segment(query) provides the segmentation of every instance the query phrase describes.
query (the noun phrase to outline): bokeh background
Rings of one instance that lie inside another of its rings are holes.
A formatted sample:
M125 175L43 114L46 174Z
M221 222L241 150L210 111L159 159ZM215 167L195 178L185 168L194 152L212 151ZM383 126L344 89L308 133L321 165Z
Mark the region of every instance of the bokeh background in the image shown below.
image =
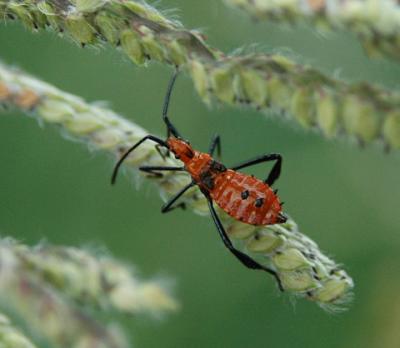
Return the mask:
M347 311L340 314L328 314L313 303L301 299L293 303L285 294L281 295L269 275L246 270L225 250L210 219L179 211L165 215L160 214L161 201L155 188L145 181L139 188L127 175L113 188L108 184L114 160L103 154L89 152L85 145L65 140L54 127L38 125L37 121L17 112L2 113L0 127L0 233L34 244L43 239L56 243L80 246L90 244L104 245L117 257L135 264L143 277L169 278L182 305L181 311L158 320L143 317L122 319L135 347L228 347L232 348L247 347L370 347L391 348L400 347L400 187L399 182L400 162L399 153L384 154L380 145L373 145L363 149L346 139L326 140L313 131L307 131L274 115L266 117L252 110L217 106L209 109L201 102L188 78L181 76L174 92L171 108L171 118L196 147L206 150L211 136L217 131L223 138L223 162L231 164L265 152L281 152L284 157L283 173L278 184L286 209L298 222L302 231L310 236L330 255L343 264L355 282L355 296ZM159 114L171 68L153 63L147 68L134 67L122 54L107 47L83 49L51 33L32 34L16 23L0 23L0 57L5 63L14 64L64 90L81 96L90 101L106 101L118 112L156 134L165 134ZM352 81L366 80L392 88L399 87L400 66L384 60L368 60L355 37L345 32L320 34L302 25L293 30L281 25L253 22L244 15L228 8L220 1L164 0L158 7L180 9L174 12L187 27L203 29L210 43L228 52L256 42L265 51L283 51L328 73ZM266 168L258 165L251 173L265 176Z

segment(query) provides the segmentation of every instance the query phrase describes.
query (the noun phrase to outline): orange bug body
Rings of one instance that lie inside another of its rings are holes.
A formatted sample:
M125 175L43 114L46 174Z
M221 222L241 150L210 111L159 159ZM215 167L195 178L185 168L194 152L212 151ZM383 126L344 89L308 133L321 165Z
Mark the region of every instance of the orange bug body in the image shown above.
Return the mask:
M232 217L245 223L253 225L267 225L282 222L286 220L281 213L282 210L280 200L268 184L252 176L241 173L230 169L226 169L224 165L214 160L210 154L200 152L195 150L185 141L171 136L167 141L169 148L175 155L179 159L183 162L186 170L191 176L193 180L200 188L202 192L208 194L217 205Z

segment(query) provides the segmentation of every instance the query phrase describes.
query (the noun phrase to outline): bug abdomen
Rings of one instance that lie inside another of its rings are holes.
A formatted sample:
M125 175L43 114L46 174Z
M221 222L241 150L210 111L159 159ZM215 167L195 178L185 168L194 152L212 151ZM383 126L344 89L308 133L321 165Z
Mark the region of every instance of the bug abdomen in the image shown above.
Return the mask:
M254 177L228 169L226 172L220 174L215 178L214 187L210 192L212 199L216 202L218 206L234 218L248 224L257 225L266 225L281 222L281 205L279 199L270 187L262 181Z

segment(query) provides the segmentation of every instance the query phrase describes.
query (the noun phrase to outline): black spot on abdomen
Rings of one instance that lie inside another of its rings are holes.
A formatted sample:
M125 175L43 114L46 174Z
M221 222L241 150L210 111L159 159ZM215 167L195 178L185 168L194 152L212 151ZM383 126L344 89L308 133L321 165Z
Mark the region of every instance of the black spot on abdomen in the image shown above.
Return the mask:
M241 198L244 200L248 198L249 196L249 192L250 191L246 190L242 192L241 193Z
M259 208L260 207L263 205L264 201L264 199L262 198L257 198L255 201L255 206Z

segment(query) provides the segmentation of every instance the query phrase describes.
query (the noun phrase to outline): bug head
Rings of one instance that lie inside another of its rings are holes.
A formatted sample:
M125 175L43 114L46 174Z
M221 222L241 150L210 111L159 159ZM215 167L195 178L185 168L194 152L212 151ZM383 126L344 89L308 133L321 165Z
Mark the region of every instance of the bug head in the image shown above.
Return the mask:
M190 161L194 156L194 151L192 147L189 142L186 141L178 138L173 137L169 137L167 141L168 146L170 151L174 153L175 157L185 163Z

